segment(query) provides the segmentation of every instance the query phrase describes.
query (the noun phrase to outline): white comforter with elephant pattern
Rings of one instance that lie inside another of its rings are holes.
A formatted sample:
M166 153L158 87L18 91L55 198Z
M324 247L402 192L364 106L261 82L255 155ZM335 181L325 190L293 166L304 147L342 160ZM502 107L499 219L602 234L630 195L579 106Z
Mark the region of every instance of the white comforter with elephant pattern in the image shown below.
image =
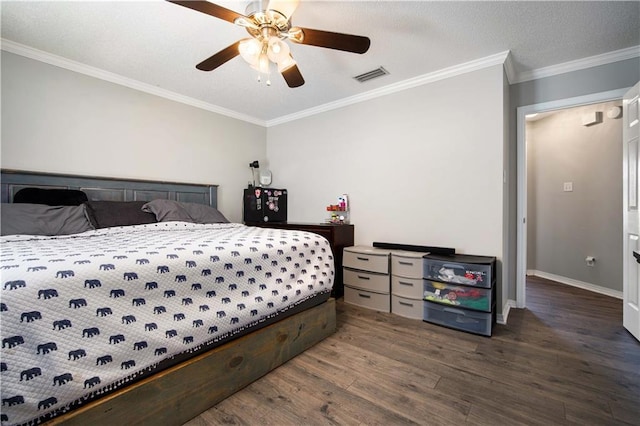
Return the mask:
M0 364L2 425L33 423L64 412L82 401L126 384L142 372L152 370L161 359L197 349L256 325L320 293L329 293L333 284L333 259L329 244L322 236L305 232L257 228L236 224L197 225L181 221L105 229L58 237L13 236L0 238L0 333L2 340Z

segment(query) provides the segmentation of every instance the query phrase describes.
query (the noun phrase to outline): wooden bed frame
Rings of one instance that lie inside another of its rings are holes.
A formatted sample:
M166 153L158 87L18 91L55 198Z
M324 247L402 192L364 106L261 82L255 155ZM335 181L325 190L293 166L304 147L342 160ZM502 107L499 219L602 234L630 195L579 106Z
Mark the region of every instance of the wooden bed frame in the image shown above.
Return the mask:
M177 201L204 204L217 208L217 185L190 184L141 180L108 178L21 171L2 169L0 177L0 203L11 203L16 192L25 187L34 187L48 189L78 189L86 193L89 200L94 201L150 201L154 199L168 199Z
M181 425L335 332L336 326L335 299L329 300L309 309L293 315L176 365L49 421L51 425L124 424L159 425ZM2 170L0 178L1 202L12 202L14 193L25 187L82 189L90 200L130 201L148 201L159 198L217 206L217 186L136 180L129 180L6 170Z

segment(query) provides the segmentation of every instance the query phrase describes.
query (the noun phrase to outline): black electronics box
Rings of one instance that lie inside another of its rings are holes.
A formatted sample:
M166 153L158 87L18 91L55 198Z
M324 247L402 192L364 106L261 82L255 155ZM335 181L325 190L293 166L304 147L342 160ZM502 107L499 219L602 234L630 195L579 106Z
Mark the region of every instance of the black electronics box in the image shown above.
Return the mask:
M278 223L287 222L287 189L282 189L255 187L244 188L243 215L243 219L245 223L258 222L273 222Z
M455 255L455 248L430 246L414 245L380 242L373 242L373 247L375 247L390 250L401 250L408 251L429 253L433 254L448 255Z

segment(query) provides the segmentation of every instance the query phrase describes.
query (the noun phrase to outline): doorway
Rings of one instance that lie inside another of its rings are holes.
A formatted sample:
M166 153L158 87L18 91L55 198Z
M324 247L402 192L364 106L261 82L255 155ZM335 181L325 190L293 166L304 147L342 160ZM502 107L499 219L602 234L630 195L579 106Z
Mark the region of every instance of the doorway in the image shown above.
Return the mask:
M528 196L527 177L528 172L527 165L526 120L526 116L580 106L606 102L622 99L626 89L612 91L555 101L521 107L517 109L517 175L518 180L517 189L517 267L516 300L516 307L521 308L526 308L526 283L528 252L528 216L527 212L528 206L527 200Z

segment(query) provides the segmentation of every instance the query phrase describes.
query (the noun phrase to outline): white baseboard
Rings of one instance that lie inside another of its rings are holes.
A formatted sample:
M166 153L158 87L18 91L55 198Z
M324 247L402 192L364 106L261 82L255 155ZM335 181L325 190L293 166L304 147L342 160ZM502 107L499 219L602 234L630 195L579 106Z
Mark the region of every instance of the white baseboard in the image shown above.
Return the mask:
M619 299L623 299L623 292L614 290L593 284L545 272L536 270L527 270L527 275L531 275L579 288L601 294Z
M503 306L502 313L503 314L498 314L496 317L496 322L499 324L506 325L507 323L507 319L511 308L516 308L516 301L511 299L508 299Z

